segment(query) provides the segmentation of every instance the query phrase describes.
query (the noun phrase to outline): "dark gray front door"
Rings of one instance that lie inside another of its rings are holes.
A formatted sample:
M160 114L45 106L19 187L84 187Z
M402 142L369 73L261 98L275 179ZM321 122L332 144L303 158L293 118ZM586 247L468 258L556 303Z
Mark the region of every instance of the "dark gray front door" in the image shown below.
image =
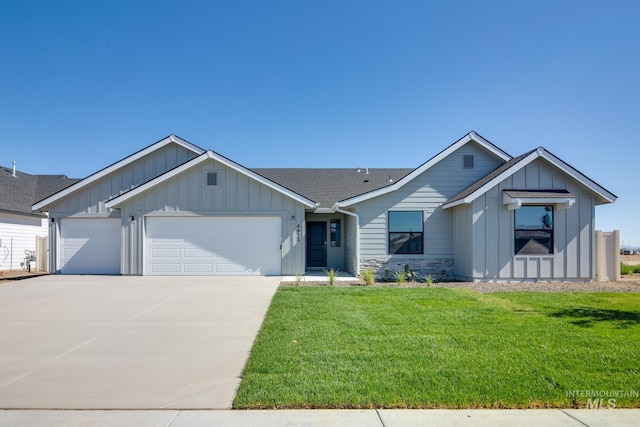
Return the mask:
M307 267L327 267L327 245L326 222L307 222L306 237L307 244L306 253L306 263Z

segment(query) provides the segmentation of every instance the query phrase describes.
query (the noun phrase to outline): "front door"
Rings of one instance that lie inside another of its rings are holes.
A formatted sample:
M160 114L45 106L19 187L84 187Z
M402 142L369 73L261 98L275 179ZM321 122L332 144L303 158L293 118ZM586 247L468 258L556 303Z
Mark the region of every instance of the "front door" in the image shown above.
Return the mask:
M327 267L327 243L326 222L307 222L306 231L306 239L307 243L306 252L306 267Z

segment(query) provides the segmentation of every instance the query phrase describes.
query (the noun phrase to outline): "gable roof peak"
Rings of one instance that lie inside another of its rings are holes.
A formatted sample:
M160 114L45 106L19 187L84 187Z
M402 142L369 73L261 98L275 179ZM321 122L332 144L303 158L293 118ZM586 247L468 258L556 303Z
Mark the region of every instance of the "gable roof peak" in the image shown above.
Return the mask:
M537 159L541 158L549 162L552 166L565 173L592 191L596 196L598 201L597 204L614 203L617 198L617 196L604 188L573 167L554 155L543 147L539 147L523 154L508 161L483 177L468 187L452 197L444 203L443 209L448 209L463 204L467 204L472 202L479 196L500 183L507 177L512 175Z
M485 150L489 152L504 163L512 160L512 157L507 153L481 136L475 131L471 131L443 150L402 178L391 185L364 193L339 202L340 206L345 207L358 203L368 199L382 195L400 188L460 148L472 141L478 144Z
M274 190L297 201L310 208L314 208L317 206L316 202L308 198L237 163L219 154L212 150L207 150L199 155L159 175L140 185L110 199L105 204L107 208L116 208L126 201L200 164L209 160L213 160Z
M36 203L32 207L33 210L46 210L48 206L73 192L85 187L107 175L126 166L164 146L172 143L177 144L192 152L198 156L205 152L205 150L173 134L171 134L114 163L102 169L66 188Z

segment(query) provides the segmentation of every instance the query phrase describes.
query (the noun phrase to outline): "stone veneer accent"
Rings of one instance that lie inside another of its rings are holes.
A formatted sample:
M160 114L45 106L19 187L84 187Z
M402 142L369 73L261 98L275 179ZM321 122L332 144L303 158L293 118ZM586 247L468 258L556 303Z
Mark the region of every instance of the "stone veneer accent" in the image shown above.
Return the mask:
M450 281L454 279L454 258L402 258L394 257L392 258L377 258L361 259L360 266L362 271L369 269L373 271L378 279L384 279L385 274L384 271L387 268L392 271L404 271L404 266L408 264L411 270L418 273L421 281L430 275L434 281Z

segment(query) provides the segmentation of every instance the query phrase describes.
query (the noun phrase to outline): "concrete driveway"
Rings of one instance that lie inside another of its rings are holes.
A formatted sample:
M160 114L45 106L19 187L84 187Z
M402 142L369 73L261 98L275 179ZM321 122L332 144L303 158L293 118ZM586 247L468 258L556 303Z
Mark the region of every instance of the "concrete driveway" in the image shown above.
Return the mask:
M68 276L55 275L41 277L0 285L0 408L93 409L217 409L230 407L240 382L241 373L272 297L281 277L158 277Z

